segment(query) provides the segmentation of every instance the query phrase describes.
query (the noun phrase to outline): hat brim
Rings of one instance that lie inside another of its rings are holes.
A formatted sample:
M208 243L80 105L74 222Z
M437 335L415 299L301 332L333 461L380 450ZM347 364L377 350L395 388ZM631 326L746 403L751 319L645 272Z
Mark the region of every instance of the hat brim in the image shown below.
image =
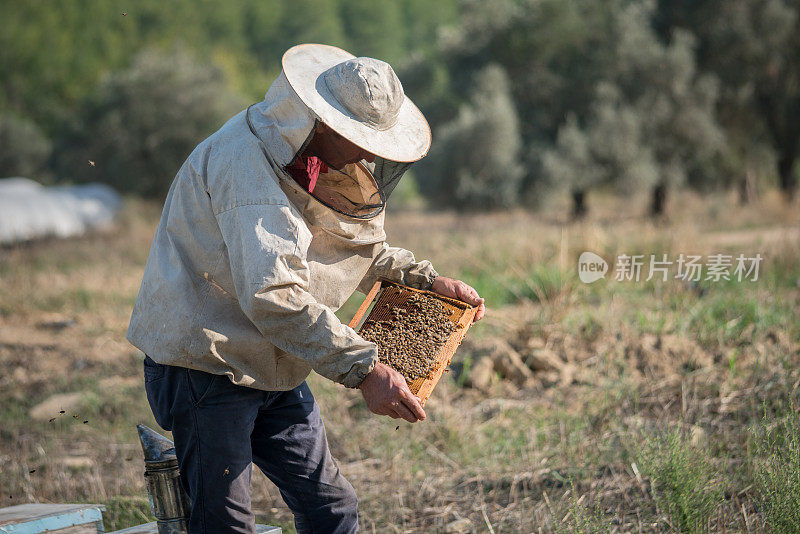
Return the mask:
M282 67L289 84L301 100L329 127L359 147L385 159L400 162L411 162L419 160L427 154L431 143L431 130L423 115L406 95L399 111L396 124L385 130L377 130L352 116L336 99L328 90L322 74L330 68L355 56L337 47L319 44L303 44L292 47L282 57Z

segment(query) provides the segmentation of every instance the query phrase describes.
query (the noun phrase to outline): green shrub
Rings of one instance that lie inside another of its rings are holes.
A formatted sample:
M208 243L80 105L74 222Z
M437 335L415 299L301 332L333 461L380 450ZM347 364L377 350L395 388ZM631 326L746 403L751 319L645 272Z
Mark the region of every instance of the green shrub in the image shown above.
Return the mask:
M106 531L111 531L118 530L154 521L155 517L152 515L149 503L148 498L144 496L114 496L102 503L106 509L103 515L104 527Z
M655 436L647 442L640 454L640 467L643 473L650 478L653 496L661 513L666 515L673 530L682 533L693 533L706 532L712 515L722 502L722 489L719 477L706 452L695 446L678 429L666 434Z
M597 504L591 508L582 498L578 498L573 483L571 494L566 503L561 504L566 504L567 510L565 513L558 514L551 508L552 517L554 529L557 534L602 534L612 532L611 523L610 519L605 515Z
M520 162L521 139L518 119L511 94L511 83L505 70L498 65L490 64L476 73L469 103L462 106L457 117L437 130L431 155L420 163L420 189L429 197L436 199L435 205L453 206L460 209L490 209L515 205L518 201L518 192L525 171Z
M787 415L779 419L776 424L774 417L769 419L765 416L754 432L755 438L756 464L753 468L758 501L766 527L772 532L779 533L800 532L800 427L796 410L797 406L792 406Z

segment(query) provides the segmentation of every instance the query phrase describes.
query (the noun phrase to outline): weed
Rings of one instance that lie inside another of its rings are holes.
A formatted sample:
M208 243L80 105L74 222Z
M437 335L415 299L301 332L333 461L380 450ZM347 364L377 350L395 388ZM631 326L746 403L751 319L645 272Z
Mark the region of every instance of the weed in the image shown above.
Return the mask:
M547 503L552 517L553 530L558 534L600 534L612 532L612 521L600 508L599 504L595 503L591 509L586 495L577 496L574 481L570 481L571 488L560 504L562 508L561 514L556 511L548 499ZM567 512L562 512L565 507Z
M758 500L766 526L773 532L779 533L800 532L800 421L798 421L797 406L792 405L784 416L775 421L771 415L765 414L759 425L754 428L756 458L754 471Z
M110 531L123 529L156 520L152 514L148 499L142 495L132 496L121 495L112 497L102 502L106 509L103 515L103 519L105 530Z
M640 454L639 464L643 473L651 479L652 493L661 512L667 515L670 525L675 531L683 533L696 533L707 532L713 514L722 501L723 490L719 475L705 451L691 444L690 440L677 429L667 433L655 436L646 442Z

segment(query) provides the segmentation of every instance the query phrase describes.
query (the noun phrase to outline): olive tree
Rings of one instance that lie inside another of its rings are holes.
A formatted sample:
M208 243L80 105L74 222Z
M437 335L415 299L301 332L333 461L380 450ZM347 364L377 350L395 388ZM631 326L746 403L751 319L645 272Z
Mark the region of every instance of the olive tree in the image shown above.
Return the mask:
M37 179L41 181L50 176L46 168L51 151L51 143L41 130L32 122L13 115L5 114L0 116L0 177L8 177L19 176Z
M521 140L517 115L511 96L508 77L503 68L495 64L489 64L475 74L469 101L461 107L455 119L445 124L434 133L435 142L433 151L421 169L421 188L431 196L459 208L498 208L515 204L524 170L520 158Z
M652 191L650 213L660 216L665 210L669 190L687 182L690 176L708 172L709 162L716 155L723 143L723 133L714 116L717 93L716 78L698 72L694 59L694 39L688 32L677 32L670 44L662 43L648 24L652 8L647 4L630 4L618 12L615 22L619 35L613 51L616 61L607 68L606 79L596 85L591 106L583 121L569 120L560 128L555 145L543 157L545 175L551 183L568 187L574 199L573 214L579 216L586 212L585 195L589 188L603 184L614 184L623 192L646 188Z
M797 186L796 162L800 154L800 0L660 0L655 25L665 37L670 38L676 28L684 28L693 32L700 40L697 58L701 68L715 74L722 81L718 115L734 142L731 149L741 153L730 155L734 162L746 167L743 174L752 173L754 168L770 162L774 165L780 188L789 200L793 199ZM765 147L771 148L775 156L765 151Z
M99 84L94 93L87 101L78 120L71 127L72 133L59 149L59 167L63 176L77 181L101 179L122 191L132 192L146 196L164 195L181 164L196 144L220 126L228 118L245 105L232 94L220 69L211 64L200 62L181 50L164 53L153 49L138 54L129 68L111 74Z

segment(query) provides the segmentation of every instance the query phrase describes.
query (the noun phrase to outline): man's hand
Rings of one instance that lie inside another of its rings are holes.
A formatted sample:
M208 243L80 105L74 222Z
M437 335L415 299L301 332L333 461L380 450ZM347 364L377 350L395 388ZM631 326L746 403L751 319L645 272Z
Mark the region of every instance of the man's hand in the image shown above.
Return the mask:
M412 394L403 376L392 368L378 361L371 372L367 375L359 386L368 408L372 413L389 416L393 418L401 418L413 423L426 418L425 413L416 396Z
M477 291L463 281L453 279L441 276L439 276L434 281L431 288L432 291L447 297L456 298L479 308L474 316L473 323L482 319L485 313L484 299L478 296Z

